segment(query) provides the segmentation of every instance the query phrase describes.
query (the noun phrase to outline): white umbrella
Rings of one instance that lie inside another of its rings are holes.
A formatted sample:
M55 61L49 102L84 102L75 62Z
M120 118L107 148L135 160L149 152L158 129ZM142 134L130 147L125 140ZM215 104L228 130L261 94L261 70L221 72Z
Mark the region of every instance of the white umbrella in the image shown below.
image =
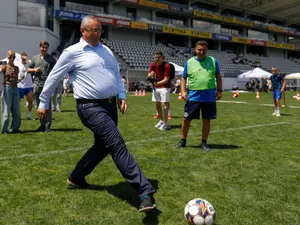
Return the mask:
M255 78L271 78L269 77L273 75L272 74L260 68L255 68L255 69L248 71L239 75L238 74L238 79Z
M284 78L287 79L300 79L300 73L296 72L298 73L293 73L285 76Z
M184 71L184 67L182 67L172 62L168 62L174 65L175 69L175 75L182 75L183 71Z

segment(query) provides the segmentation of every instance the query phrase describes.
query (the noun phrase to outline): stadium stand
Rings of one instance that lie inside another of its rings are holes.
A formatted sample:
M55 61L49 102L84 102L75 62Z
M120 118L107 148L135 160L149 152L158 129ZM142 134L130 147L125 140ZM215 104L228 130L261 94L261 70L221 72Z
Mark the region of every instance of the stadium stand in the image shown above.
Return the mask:
M175 63L183 67L186 61L186 60L192 57L191 50L187 54L186 47L172 46L166 46L162 44L152 45L142 42L127 41L121 40L113 40L109 41L105 39L102 39L102 42L112 49L114 53L122 59L123 59L122 68L128 66L133 69L147 70L149 66L153 59L153 53L158 49L162 51L166 56L167 60ZM210 50L208 54L214 57L218 60L220 64L220 68L224 76L230 77L234 77L241 72L243 72L251 69L252 67L248 65L237 64L233 64L231 59L237 56L233 53L222 52L224 51L219 52L215 50ZM175 55L172 53L176 52Z

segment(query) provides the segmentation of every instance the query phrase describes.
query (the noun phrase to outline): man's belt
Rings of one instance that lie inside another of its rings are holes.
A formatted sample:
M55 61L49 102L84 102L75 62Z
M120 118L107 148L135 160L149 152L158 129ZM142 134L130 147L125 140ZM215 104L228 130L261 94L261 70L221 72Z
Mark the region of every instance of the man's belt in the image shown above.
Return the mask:
M116 101L116 97L110 97L112 98L100 99L76 99L76 103L79 104L95 103L115 103Z

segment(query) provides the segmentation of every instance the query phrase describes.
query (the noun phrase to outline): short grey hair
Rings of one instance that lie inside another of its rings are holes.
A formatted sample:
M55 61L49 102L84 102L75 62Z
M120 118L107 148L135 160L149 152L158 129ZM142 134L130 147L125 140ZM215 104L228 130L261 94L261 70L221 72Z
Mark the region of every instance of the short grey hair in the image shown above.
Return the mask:
M94 20L98 20L100 22L99 18L95 16L87 15L88 16L84 16L81 22L81 28L86 27L89 22L89 21Z

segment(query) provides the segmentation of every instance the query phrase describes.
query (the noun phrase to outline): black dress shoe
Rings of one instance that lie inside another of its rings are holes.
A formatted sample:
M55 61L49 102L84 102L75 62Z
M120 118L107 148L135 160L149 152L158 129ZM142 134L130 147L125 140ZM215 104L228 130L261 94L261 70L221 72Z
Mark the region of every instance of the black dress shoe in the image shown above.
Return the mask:
M21 134L24 132L20 130L11 130L10 133L13 134L19 134L17 133Z
M155 208L156 208L156 202L153 196L154 195L150 195L146 194L141 197L141 204L140 204L138 212L146 212L151 210Z
M45 127L43 126L41 126L34 131L38 132L45 132Z
M70 185L68 186L72 188L85 189L92 189L95 187L92 185L88 184L84 178L80 180L74 180L70 177L68 177L67 182Z

